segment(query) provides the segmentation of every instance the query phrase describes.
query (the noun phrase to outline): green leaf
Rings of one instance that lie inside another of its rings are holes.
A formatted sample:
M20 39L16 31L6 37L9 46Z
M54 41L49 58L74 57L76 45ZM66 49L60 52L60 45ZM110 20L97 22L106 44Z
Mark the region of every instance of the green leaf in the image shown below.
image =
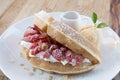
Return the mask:
M109 26L105 23L101 23L97 25L97 28L102 28L107 27Z
M93 23L95 24L97 20L97 15L94 11L91 16Z

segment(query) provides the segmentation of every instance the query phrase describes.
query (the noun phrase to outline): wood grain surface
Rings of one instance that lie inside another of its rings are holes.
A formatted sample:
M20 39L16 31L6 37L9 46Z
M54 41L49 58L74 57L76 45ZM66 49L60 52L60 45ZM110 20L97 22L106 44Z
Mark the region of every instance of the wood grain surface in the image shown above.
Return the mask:
M77 11L81 14L83 14L89 16L90 16L91 12L93 12L93 11L97 13L99 17L99 21L100 20L107 23L110 27L120 35L120 0L0 0L0 35L12 24L22 19L32 15L37 12L41 10L45 10L49 12L62 11L66 11L73 10ZM4 75L1 71L0 74L0 80L8 80L8 78L4 76ZM120 80L120 74L119 74L112 80Z

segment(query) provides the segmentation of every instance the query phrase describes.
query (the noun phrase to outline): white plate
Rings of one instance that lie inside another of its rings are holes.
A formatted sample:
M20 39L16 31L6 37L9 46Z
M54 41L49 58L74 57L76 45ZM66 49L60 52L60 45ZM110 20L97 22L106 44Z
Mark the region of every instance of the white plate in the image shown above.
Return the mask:
M5 74L12 80L41 80L41 79L49 76L50 75L54 76L55 80L60 80L62 76L63 75L51 74L44 72L40 76L38 69L33 76L30 76L28 75L29 71L23 69L25 68L29 68L31 71L31 67L32 67L28 62L28 61L20 56L21 51L21 47L20 47L19 43L26 28L27 27L31 25L33 25L33 21L34 17L32 15L31 17L25 18L25 19L18 22L9 27L2 35L0 38L0 68L4 73ZM115 32L110 28L104 28L103 31L104 36L103 37L101 49L100 49L103 54L102 64L101 64L92 71L91 71L87 73L83 73L85 74L71 76L73 80L109 80L111 79L119 72L120 68L120 47L119 38ZM82 16L82 20L83 19L81 23L82 23L81 25L88 23L91 23L90 18L85 16ZM62 13L56 12L58 13L50 13L52 16L58 20L59 20L59 18ZM22 67L20 65L22 63L26 65ZM16 61L12 63L9 61ZM86 18L90 19L86 21Z

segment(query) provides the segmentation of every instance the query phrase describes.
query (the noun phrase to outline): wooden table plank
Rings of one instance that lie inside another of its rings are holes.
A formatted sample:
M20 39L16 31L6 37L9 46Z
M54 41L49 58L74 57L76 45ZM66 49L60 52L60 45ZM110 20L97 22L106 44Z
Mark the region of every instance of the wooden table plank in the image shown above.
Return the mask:
M120 0L111 0L110 9L110 25L113 30L117 32L120 37Z
M0 34L11 24L21 10L22 7L23 9L23 5L24 5L26 1L24 0L15 0L12 4L8 9L6 12L5 11L3 15L0 19Z
M4 16L4 14L12 4L15 0L6 0L8 1L4 0L0 0L0 6L3 6L1 7L0 8L0 16L1 18L3 14Z
M98 0L100 1L94 0L88 0L90 1L86 0L79 0L79 1L76 7L77 10L76 11L80 12L80 13L85 15L90 16L91 12L93 12L93 11L97 13L99 20L100 20L107 23L108 25L109 23L109 8L110 0Z
M47 1L43 0L42 1L36 0L37 1L32 0L28 0L23 7L19 13L16 17L13 22L15 22L29 16L34 15L34 13L35 13L41 10L41 9L44 5L43 4ZM32 4L32 5L31 6L31 4Z
M71 2L68 2L71 0L65 0L63 3L63 0L58 0L60 1L55 0L49 1L50 0L45 0L41 1L37 0L34 2L33 0L29 0L19 14L15 20L15 22L19 20L34 14L35 13L41 10L44 10L48 12L55 11L60 11L73 10L70 8L73 8L74 5L77 0L75 0ZM68 6L65 8L60 7L64 5ZM32 5L32 6L29 5L33 4ZM27 8L30 7L30 9ZM68 3L67 5L65 4ZM73 6L71 6L72 4ZM69 10L68 8L69 6ZM26 14L25 12L26 10Z

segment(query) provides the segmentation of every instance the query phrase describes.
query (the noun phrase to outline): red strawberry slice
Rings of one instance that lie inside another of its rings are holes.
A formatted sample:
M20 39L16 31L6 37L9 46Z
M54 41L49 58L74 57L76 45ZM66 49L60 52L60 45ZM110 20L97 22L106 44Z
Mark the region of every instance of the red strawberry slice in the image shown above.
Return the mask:
M44 38L39 39L43 42L47 42L47 40L48 39Z
M64 58L63 57L62 53L60 49L56 49L52 51L52 56L59 61L60 61Z
M47 38L47 34L46 33L42 33L39 38L41 38L39 39L43 42L49 42Z
M34 55L38 54L41 50L39 46L36 46L35 48L31 50L31 54Z
M73 56L71 51L69 50L65 52L65 56L68 62L72 62Z
M24 34L24 37L31 35L38 34L38 32L37 31L32 28L34 27L28 27Z
M62 46L61 48L60 46L60 50L64 53L68 50L66 47Z
M53 44L52 44L49 49L49 50L52 54L52 51L59 48L57 45Z
M76 61L76 65L78 65L78 66L82 63L84 58L82 56L78 55L75 56Z
M31 44L30 49L34 49L37 45L38 47L38 43L32 43L32 46Z
M33 42L31 43L39 41L40 39L38 34L35 34L31 36L24 37L23 40L29 42Z
M47 38L42 38L40 37L41 42L48 42Z
M50 57L50 53L49 50L46 50L44 56L43 54L43 58L49 58Z

